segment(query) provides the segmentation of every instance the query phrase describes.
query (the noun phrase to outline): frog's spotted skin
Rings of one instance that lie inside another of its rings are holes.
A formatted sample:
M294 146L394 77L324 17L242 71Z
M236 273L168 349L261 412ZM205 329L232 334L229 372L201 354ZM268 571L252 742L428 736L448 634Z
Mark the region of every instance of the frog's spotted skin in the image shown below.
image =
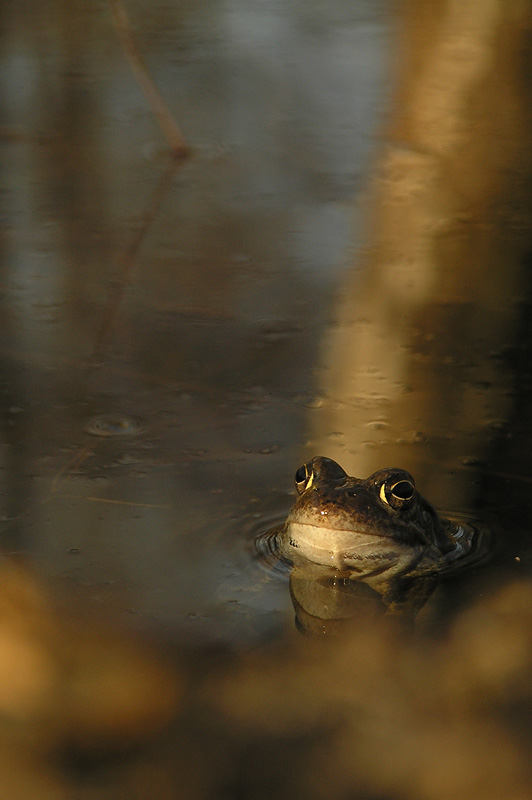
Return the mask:
M476 530L473 526L457 523L438 515L432 506L417 492L412 474L400 469L382 469L364 480L348 476L339 464L325 457L316 457L296 471L295 481L298 497L278 537L279 551L294 564L308 562L341 570L347 570L368 582L382 585L384 579L391 581L397 578L413 578L446 571L469 555L474 547Z

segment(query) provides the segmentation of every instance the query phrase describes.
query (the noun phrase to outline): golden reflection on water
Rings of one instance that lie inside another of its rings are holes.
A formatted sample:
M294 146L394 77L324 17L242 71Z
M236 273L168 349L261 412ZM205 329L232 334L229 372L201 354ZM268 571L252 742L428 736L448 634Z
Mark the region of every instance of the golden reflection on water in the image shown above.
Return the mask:
M501 348L515 337L524 258L529 241L531 206L528 188L531 172L531 123L528 72L529 4L516 0L425 3L419 0L405 4L400 18L401 42L397 83L393 106L367 196L367 245L337 295L336 322L323 343L319 378L321 398L312 411L310 450L339 460L350 473L364 477L380 467L398 465L420 474L423 490L438 504L467 507L472 495L462 468L485 459L493 431L503 426L510 408L509 379L500 362Z

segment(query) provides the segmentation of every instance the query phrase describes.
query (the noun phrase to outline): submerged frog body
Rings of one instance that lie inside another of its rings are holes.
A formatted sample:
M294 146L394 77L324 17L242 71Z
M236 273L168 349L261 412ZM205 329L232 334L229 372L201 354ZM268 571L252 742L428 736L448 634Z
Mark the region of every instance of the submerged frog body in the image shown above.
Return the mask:
M448 572L471 555L476 548L478 529L468 524L461 524L439 516L431 505L417 492L412 474L402 469L382 469L364 480L349 476L336 461L323 457L316 457L296 471L295 482L299 497L290 512L284 527L278 533L277 543L280 553L293 564L298 567L310 563L348 574L356 580L362 580L378 592L389 607L401 597L401 602L420 594L414 605L420 607L433 587L433 581L440 572ZM421 590L420 578L425 579Z

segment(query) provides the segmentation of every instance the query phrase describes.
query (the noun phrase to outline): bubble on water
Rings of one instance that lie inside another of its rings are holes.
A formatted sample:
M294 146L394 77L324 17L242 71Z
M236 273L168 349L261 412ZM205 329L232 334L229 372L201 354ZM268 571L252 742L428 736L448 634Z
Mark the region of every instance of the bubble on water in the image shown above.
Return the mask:
M114 459L113 464L120 466L136 464L140 463L144 460L132 453L125 452L120 454Z
M388 423L383 420L375 420L367 423L367 427L371 429L372 430L380 430L385 429L388 425Z
M324 403L323 398L319 396L315 396L307 400L304 404L307 408L313 409L317 409L322 407Z
M88 421L84 427L85 432L92 435L104 437L125 436L129 436L137 434L144 429L139 419L118 414L101 414L93 417Z
M200 448L188 447L184 447L180 449L183 456L190 457L198 457L200 458L208 454L208 449Z
M246 447L242 448L242 452L249 454L253 453L264 454L273 454L279 450L279 444L268 444L268 445L253 447Z
M404 436L397 437L395 441L397 445L398 444L422 444L426 442L427 438L426 434L421 431L416 430L412 431L409 431L404 434Z
M290 339L292 335L302 332L302 326L289 320L277 319L268 319L262 321L257 335L260 342L270 343L281 342Z

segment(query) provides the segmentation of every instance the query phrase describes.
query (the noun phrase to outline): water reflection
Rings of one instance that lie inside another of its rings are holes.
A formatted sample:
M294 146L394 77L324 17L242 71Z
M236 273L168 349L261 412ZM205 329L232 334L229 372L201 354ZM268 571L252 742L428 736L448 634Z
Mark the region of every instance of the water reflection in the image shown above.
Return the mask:
M431 5L415 1L401 11L402 45L394 106L368 194L368 226L366 247L359 257L361 268L348 274L337 295L336 322L323 341L318 402L309 415L312 433L308 453L327 452L356 474L368 474L384 464L401 464L420 476L423 490L441 508L470 509L477 499L476 472L489 458L494 439L507 429L511 405L511 374L500 357L503 347L517 336L523 273L523 258L529 246L531 217L529 184L532 173L528 59L529 11L525 4L492 2L438 3L438 14Z

